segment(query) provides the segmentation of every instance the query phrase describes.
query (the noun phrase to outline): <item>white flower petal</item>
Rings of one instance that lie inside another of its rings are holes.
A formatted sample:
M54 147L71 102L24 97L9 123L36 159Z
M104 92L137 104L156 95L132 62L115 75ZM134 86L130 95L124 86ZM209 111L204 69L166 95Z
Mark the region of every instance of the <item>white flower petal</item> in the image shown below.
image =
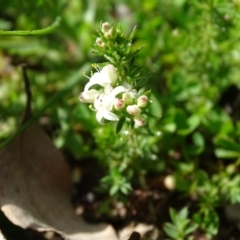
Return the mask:
M103 112L102 111L98 111L96 114L96 118L99 124L103 125Z
M107 78L102 74L98 72L94 73L91 77L90 80L85 86L84 91L87 91L91 86L95 85L99 85L103 87L105 87L105 86L110 84L111 82L109 78Z
M115 100L115 96L111 94L107 95L106 95L103 99L102 103L105 108L105 109L110 110L112 110L113 105Z
M119 121L119 118L117 117L118 116L113 113L109 111L105 110L103 110L102 113L103 113L103 117L108 120L113 121Z
M106 94L110 94L111 93L113 89L111 85L110 84L106 84L104 87L104 91Z
M95 81L101 78L101 73L99 72L95 72L91 77L89 81Z
M101 71L101 73L105 78L109 80L112 85L114 85L116 83L117 79L118 75L117 77L117 72L114 66L110 64L109 64L104 67L103 68Z
M81 102L88 103L93 103L95 96L99 94L100 92L94 89L91 89L91 90L84 92L80 93L79 98Z
M100 95L96 97L94 101L94 106L97 111L101 111L104 107L102 101L102 95Z
M89 88L93 86L94 85L102 85L100 84L99 83L97 79L93 81L89 81L85 86L84 90L85 92L89 90Z
M119 86L113 89L111 94L113 94L115 96L122 92L125 92L126 90L126 88L122 86Z

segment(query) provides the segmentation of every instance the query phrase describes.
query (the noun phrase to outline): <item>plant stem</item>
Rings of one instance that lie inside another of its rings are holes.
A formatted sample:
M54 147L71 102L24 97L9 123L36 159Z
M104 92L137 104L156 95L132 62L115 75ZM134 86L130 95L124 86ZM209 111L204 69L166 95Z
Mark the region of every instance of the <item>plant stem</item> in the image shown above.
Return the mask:
M14 30L10 31L0 30L0 36L32 36L45 35L51 32L57 28L60 25L61 17L58 16L53 23L53 24L45 28L36 30Z
M49 108L51 106L56 102L58 101L72 89L75 85L79 83L79 81L83 75L83 72L85 72L89 70L89 66L90 65L86 64L82 66L80 70L72 75L66 82L68 82L67 86L62 89L50 98L48 102L39 110L34 113L30 119L22 124L13 135L4 141L0 144L0 149L1 149L11 142L13 140L19 135L28 127L34 122L38 120L39 117L41 117L45 110Z

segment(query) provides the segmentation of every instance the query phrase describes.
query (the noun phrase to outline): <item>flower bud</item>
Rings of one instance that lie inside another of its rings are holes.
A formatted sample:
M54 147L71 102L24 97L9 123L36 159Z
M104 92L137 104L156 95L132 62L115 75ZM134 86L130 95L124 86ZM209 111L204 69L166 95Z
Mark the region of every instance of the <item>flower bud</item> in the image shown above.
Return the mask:
M110 23L106 22L105 21L102 25L102 28L101 29L103 33L104 33L108 32L111 27Z
M123 93L122 96L122 100L126 103L124 104L128 105L133 103L133 99L131 93L127 92L128 93Z
M101 45L102 41L102 40L99 36L96 40L96 44L99 45Z
M117 33L115 29L116 28L111 28L106 32L105 31L104 36L108 39L112 39L116 37Z
M143 115L139 114L135 116L134 119L135 125L141 127L141 126L145 126L146 124L146 119Z
M142 95L138 98L137 102L137 106L140 107L146 107L149 101L148 97L146 95Z
M101 47L105 47L106 44L103 42L101 38L97 38L95 42L96 42L97 45Z
M106 65L101 71L101 74L105 75L110 81L112 86L114 86L117 80L118 76L116 68L114 66L110 64Z
M129 105L126 109L129 114L135 116L139 115L141 113L141 109L136 105Z
M116 110L120 110L124 108L125 106L125 104L123 100L118 98L116 99L115 99L114 103L114 107Z
M174 190L176 185L175 180L175 178L171 175L167 175L164 179L164 183L165 187L169 190Z

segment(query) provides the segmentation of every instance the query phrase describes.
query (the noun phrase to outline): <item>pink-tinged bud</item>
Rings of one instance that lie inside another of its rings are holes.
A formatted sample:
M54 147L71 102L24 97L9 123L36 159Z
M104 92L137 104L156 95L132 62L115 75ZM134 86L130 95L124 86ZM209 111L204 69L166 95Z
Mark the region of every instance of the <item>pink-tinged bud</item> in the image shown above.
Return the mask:
M95 42L98 46L105 47L106 44L105 44L101 38L97 38Z
M116 100L115 98L114 104L114 108L117 110L122 110L125 106L125 104L123 100L118 98Z
M105 21L102 25L102 28L101 29L103 33L105 33L109 31L111 27L110 23L106 22Z
M95 42L96 42L97 45L101 45L102 41L103 42L101 38L97 38Z
M146 118L142 115L140 114L134 117L134 119L135 125L141 127L141 126L145 126L146 124Z
M142 106L142 108L147 106L147 105L149 101L148 97L146 95L142 95L138 98L137 102L137 106L141 108Z
M108 77L110 81L112 86L114 86L117 80L118 76L116 68L113 65L109 64L107 65L101 70L101 74L103 74Z
M136 105L129 105L129 107L128 105L126 109L127 111L130 115L135 116L139 115L141 113L141 109Z

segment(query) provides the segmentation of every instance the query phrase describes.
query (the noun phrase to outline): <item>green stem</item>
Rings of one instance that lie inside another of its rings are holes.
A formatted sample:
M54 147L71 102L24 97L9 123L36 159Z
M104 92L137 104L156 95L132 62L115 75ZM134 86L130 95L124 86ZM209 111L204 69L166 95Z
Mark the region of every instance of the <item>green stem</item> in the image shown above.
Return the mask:
M0 144L0 149L1 149L11 142L13 140L19 135L28 127L40 117L42 116L42 115L45 111L47 109L55 103L57 102L77 84L79 83L79 81L83 75L83 73L89 70L89 64L84 64L78 72L73 74L66 82L68 82L68 85L62 89L50 98L48 102L38 111L34 114L33 114L31 118L19 127L16 133L15 133L10 137L4 141Z
M45 28L36 30L14 30L10 31L0 30L0 36L32 36L45 35L51 32L57 28L60 25L61 17L58 16L53 23L53 24Z

